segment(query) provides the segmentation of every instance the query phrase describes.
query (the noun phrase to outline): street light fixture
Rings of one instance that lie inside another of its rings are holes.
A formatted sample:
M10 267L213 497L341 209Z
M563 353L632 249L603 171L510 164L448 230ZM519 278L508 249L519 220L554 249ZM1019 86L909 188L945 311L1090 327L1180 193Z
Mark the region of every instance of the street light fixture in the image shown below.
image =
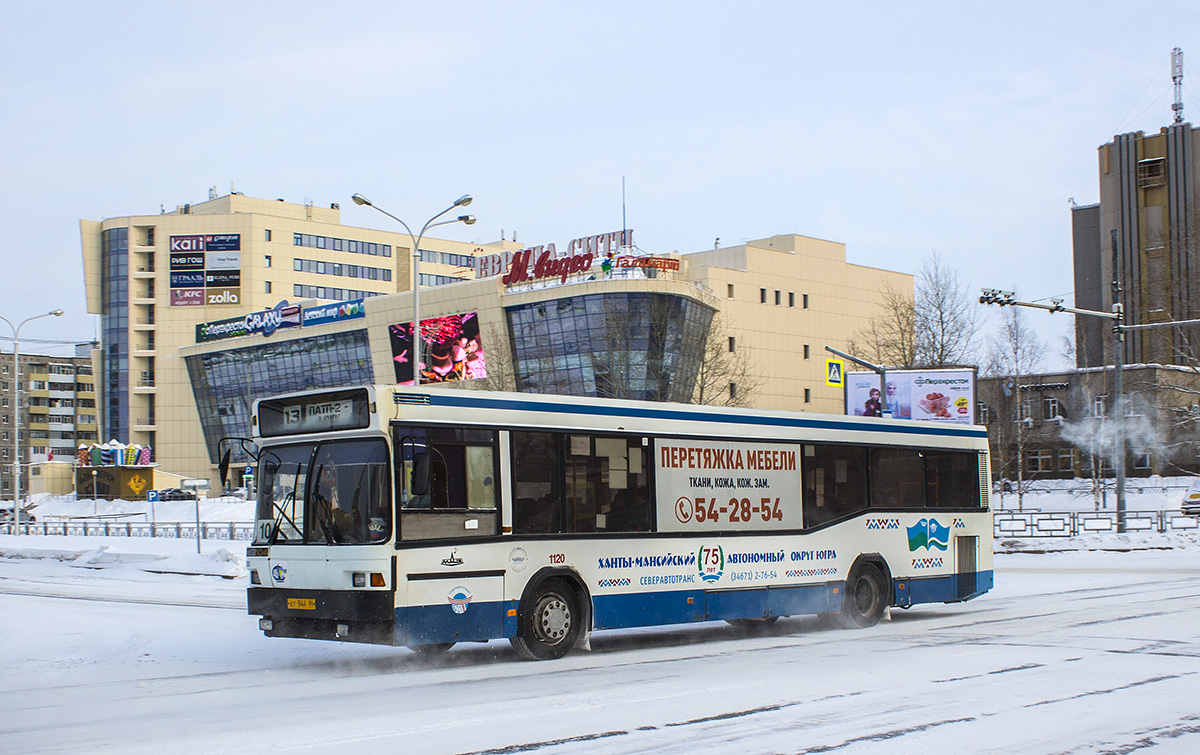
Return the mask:
M20 394L21 384L19 358L19 336L22 327L29 322L50 316L59 317L64 314L64 310L57 309L46 313L25 319L15 326L6 318L0 317L13 331L13 357L14 401L13 414L15 418L14 427L14 461L13 466L14 476L13 514L11 519L13 526L11 532L16 535L19 531L20 517L20 489L21 461L20 438L21 403Z
M426 231L432 227L460 222L471 226L477 221L474 215L461 215L453 219L436 222L442 216L456 208L469 206L474 199L469 194L461 196L449 207L435 215L426 222L418 234L414 235L408 225L398 217L375 205L360 193L354 193L351 198L357 205L371 207L401 224L412 240L413 298L413 324L412 328L413 350L413 377L415 386L420 386L420 378L422 342L420 335L419 273L420 254L419 245Z

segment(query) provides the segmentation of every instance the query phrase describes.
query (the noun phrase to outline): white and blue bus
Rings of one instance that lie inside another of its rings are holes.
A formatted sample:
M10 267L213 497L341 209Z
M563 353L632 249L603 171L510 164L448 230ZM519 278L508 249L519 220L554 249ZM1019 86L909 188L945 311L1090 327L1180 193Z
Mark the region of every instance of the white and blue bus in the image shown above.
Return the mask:
M255 540L247 552L249 610L267 636L381 643L435 653L458 643L508 638L524 657L549 660L565 655L592 631L719 620L757 628L789 615L824 614L851 628L874 625L888 606L959 602L987 592L993 583L988 451L984 429L972 426L542 395L366 386L287 395L257 401L253 418L259 481Z

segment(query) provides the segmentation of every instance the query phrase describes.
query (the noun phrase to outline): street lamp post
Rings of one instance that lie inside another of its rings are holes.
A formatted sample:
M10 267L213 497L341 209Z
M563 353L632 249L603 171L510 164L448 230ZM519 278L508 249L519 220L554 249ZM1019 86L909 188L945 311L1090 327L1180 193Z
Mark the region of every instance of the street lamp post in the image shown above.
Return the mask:
M14 475L13 513L12 518L13 526L12 533L16 535L19 531L20 517L20 490L21 460L20 437L21 403L20 394L21 384L19 358L19 337L21 328L30 321L52 316L57 317L64 315L63 309L57 309L52 311L25 319L15 326L6 318L0 317L13 331L13 358L14 400L13 415L15 419L14 424L14 461L13 465Z
M408 225L398 217L375 205L369 199L356 192L351 199L358 205L371 207L401 224L412 240L413 296L413 324L412 328L413 348L413 366L414 385L420 386L421 352L419 290L419 269L420 255L419 244L425 233L431 227L461 222L467 225L472 225L477 221L473 215L461 215L454 219L437 222L433 222L455 208L468 206L472 201L471 195L463 195L450 206L427 221L418 234L414 235Z

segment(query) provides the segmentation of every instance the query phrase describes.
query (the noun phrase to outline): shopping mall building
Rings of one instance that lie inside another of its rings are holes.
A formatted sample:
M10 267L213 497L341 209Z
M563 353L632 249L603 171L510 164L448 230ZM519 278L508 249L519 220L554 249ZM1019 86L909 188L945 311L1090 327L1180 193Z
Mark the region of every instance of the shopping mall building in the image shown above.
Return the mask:
M912 293L913 276L846 263L844 244L790 234L687 254L648 254L637 247L633 229L611 230L526 246L510 241L475 244L425 238L420 249L421 382L448 388L523 391L687 402L736 403L767 409L842 413L842 390L826 384L826 346L843 349L876 312L884 289ZM412 382L413 256L408 234L341 225L338 205L323 208L232 194L168 213L80 222L89 311L101 315L102 346L93 356L101 397L102 438L152 446L161 468L189 476L214 478L219 438L248 434L252 402L263 395L360 383Z

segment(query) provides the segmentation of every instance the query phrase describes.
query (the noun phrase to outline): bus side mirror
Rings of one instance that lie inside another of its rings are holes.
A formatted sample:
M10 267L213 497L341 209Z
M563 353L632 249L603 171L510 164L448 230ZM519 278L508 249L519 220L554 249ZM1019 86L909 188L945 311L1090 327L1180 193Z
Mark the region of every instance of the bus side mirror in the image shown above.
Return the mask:
M413 462L413 468L411 476L410 493L415 496L423 496L429 493L429 487L431 464L431 458L429 453L419 453L414 455Z
M223 490L227 483L228 473L231 455L231 449L227 448L222 456L218 466L219 466L220 479Z

